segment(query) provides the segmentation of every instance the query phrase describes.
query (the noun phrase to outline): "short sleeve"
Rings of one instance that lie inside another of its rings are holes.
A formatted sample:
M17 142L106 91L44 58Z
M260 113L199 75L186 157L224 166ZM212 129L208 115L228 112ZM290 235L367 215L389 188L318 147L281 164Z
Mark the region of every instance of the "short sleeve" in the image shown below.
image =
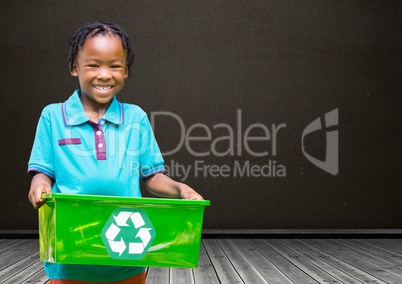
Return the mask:
M164 161L160 150L156 140L150 123L146 115L141 122L140 141L141 141L139 161L140 163L140 177L143 179L151 176L159 172L163 172L165 170L164 165Z
M38 123L35 137L30 157L28 164L28 173L32 175L32 176L39 172L44 174L53 179L55 179L54 166L53 152L52 133L52 129L48 110L45 108L42 112L41 116Z

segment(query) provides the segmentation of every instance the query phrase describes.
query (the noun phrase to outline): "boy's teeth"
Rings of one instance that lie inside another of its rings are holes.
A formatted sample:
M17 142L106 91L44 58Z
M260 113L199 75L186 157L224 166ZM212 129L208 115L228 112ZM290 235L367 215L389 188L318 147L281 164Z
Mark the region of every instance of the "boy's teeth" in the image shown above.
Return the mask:
M106 90L111 89L111 86L105 87L107 86L93 86L97 89L102 90Z

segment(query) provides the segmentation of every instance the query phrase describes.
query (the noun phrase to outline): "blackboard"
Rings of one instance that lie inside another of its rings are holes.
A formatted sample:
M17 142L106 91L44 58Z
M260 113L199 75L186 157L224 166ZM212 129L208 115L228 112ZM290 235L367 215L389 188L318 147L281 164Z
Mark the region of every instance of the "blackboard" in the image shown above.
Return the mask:
M401 153L399 146L401 138L402 35L401 31L402 3L395 1L337 1L319 0L306 2L294 1L95 1L17 1L0 4L1 70L0 84L2 101L0 150L1 154L0 172L2 184L0 230L37 229L37 214L27 200L30 180L26 170L38 118L44 105L65 101L79 84L68 72L68 40L73 31L84 22L112 20L123 26L133 41L136 58L132 74L119 95L121 101L138 104L148 113L160 146L165 155L167 174L194 187L213 204L206 210L204 227L210 229L360 229L401 228L402 197L400 173Z

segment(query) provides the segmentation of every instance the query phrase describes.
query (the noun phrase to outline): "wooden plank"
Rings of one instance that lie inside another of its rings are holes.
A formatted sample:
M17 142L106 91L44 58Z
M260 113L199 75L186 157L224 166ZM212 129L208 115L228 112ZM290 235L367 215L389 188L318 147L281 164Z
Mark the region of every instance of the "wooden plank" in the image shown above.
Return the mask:
M359 239L354 240L354 241L366 246L368 250L372 250L376 251L395 257L399 260L402 256L402 252L396 252L392 247L382 244L384 245L379 245L371 241L373 241L374 240ZM398 247L399 249L402 245L402 241L401 243ZM377 240L380 241L381 243L381 240Z
M15 239L8 239L0 238L0 247L3 243L13 241L17 240Z
M221 283L228 283L232 284L239 283L245 283L241 279L237 272L233 267L231 263L227 257L218 244L216 240L208 239L203 242L206 250L217 273L218 278Z
M25 280L26 281L21 282L21 284L29 284L33 283L38 284L44 284L49 282L49 280L47 276L46 276L44 271L43 268L36 273L30 277Z
M186 284L194 284L194 279L193 274L191 269L183 268L171 268L170 275L170 284L179 284L181 283Z
M6 244L3 246L0 252L0 261L9 255L21 250L22 249L26 246L28 246L32 243L28 241L30 240L21 240L18 242L14 242L8 245Z
M146 280L147 284L160 284L169 283L170 271L170 269L169 268L159 267L150 267L147 272L147 275Z
M272 263L288 278L293 282L297 284L299 283L308 284L316 284L317 282L302 270L295 266L280 254L274 250L262 241L254 239L247 239L246 241L253 247L262 255Z
M20 247L12 249L11 253L7 253L6 256L1 258L0 267L0 271L13 264L30 255L38 250L38 244L36 239L36 241L30 240L31 241L23 244L25 245Z
M370 251L364 251L357 249L354 247L349 245L345 242L341 242L340 240L331 240L329 244L341 250L345 250L348 254L358 258L370 264L386 271L398 277L399 279L399 283L402 283L402 269L391 262L387 262L372 255Z
M41 261L37 260L32 264L22 269L17 273L3 282L0 283L5 284L26 283L33 283L31 282L25 282L31 277L36 274L42 275L43 278L48 279L44 275L43 267L43 263Z
M362 252L369 252L370 255L394 265L398 266L402 266L402 254L395 253L388 250L376 247L369 244L350 239L351 240L337 240L340 242L344 244L357 249Z
M402 239L400 238L398 239L387 239L389 242L390 243L395 245L399 247L400 248L402 244Z
M199 259L198 268L194 269L193 268L194 279L196 284L218 284L219 282L218 278L212 264L210 259L204 247L203 243L201 243L200 250L200 255Z
M21 239L0 239L0 254L2 254L3 250L7 249L12 246L19 243L26 241L27 240Z
M266 284L268 283L262 275L258 271L248 260L236 247L230 240L225 239L221 239L217 241L225 253L234 267L237 271L237 272L245 283L262 284Z
M349 253L348 254L348 250L339 246L335 246L331 245L331 240L323 240L325 241L312 239L310 240L305 240L305 242L315 246L333 255L347 263L348 263L360 269L389 284L393 283L394 284L398 284L402 283L402 279L377 266L362 260L360 255L355 256Z
M294 283L290 279L285 276L280 270L267 259L258 252L257 250L244 240L240 239L233 239L231 241L250 262L257 271L271 284L279 284Z
M39 259L39 252L37 251L32 254L16 262L4 269L0 271L0 279L1 281L5 280L9 278L30 266Z
M308 249L302 246L298 245L298 243L293 240L280 240L279 242L284 245L288 247L302 257L314 265L318 268L326 272L343 283L347 284L364 283L346 273L335 265L333 265L329 262L325 261L325 258L321 257Z
M283 256L294 265L306 273L315 280L320 283L341 283L340 281L311 263L302 256L285 245L277 240L271 239L263 241Z
M398 240L380 239L366 239L362 240L359 240L364 242L378 247L384 249L400 254L402 254L402 240Z
M307 243L303 240L291 240L291 242L295 243L301 248L316 256L324 262L328 263L333 266L347 274L356 279L356 283L361 282L365 283L388 284L382 281L363 271L354 266L347 263L341 260L335 256L329 253L324 249L315 247Z

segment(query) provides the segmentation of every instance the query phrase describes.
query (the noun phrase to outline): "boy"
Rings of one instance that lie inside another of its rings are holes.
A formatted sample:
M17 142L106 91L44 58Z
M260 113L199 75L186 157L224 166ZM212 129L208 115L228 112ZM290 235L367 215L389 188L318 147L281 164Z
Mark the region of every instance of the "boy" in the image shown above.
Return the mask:
M28 197L34 207L38 208L44 204L40 194L52 192L128 196L137 197L141 196L139 184L140 179L144 180L146 188L157 196L201 200L201 196L189 186L175 181L161 173L164 169L164 162L145 112L135 105L119 103L116 98L117 93L123 88L124 80L128 77L134 58L129 39L123 29L116 24L108 22L93 22L81 26L73 35L70 41L69 67L71 75L78 78L80 87L65 103L46 106L41 115L31 155L28 165L28 171L33 177ZM88 282L145 283L145 267L124 267L58 264L54 263L44 263L45 270L52 284L84 283Z

